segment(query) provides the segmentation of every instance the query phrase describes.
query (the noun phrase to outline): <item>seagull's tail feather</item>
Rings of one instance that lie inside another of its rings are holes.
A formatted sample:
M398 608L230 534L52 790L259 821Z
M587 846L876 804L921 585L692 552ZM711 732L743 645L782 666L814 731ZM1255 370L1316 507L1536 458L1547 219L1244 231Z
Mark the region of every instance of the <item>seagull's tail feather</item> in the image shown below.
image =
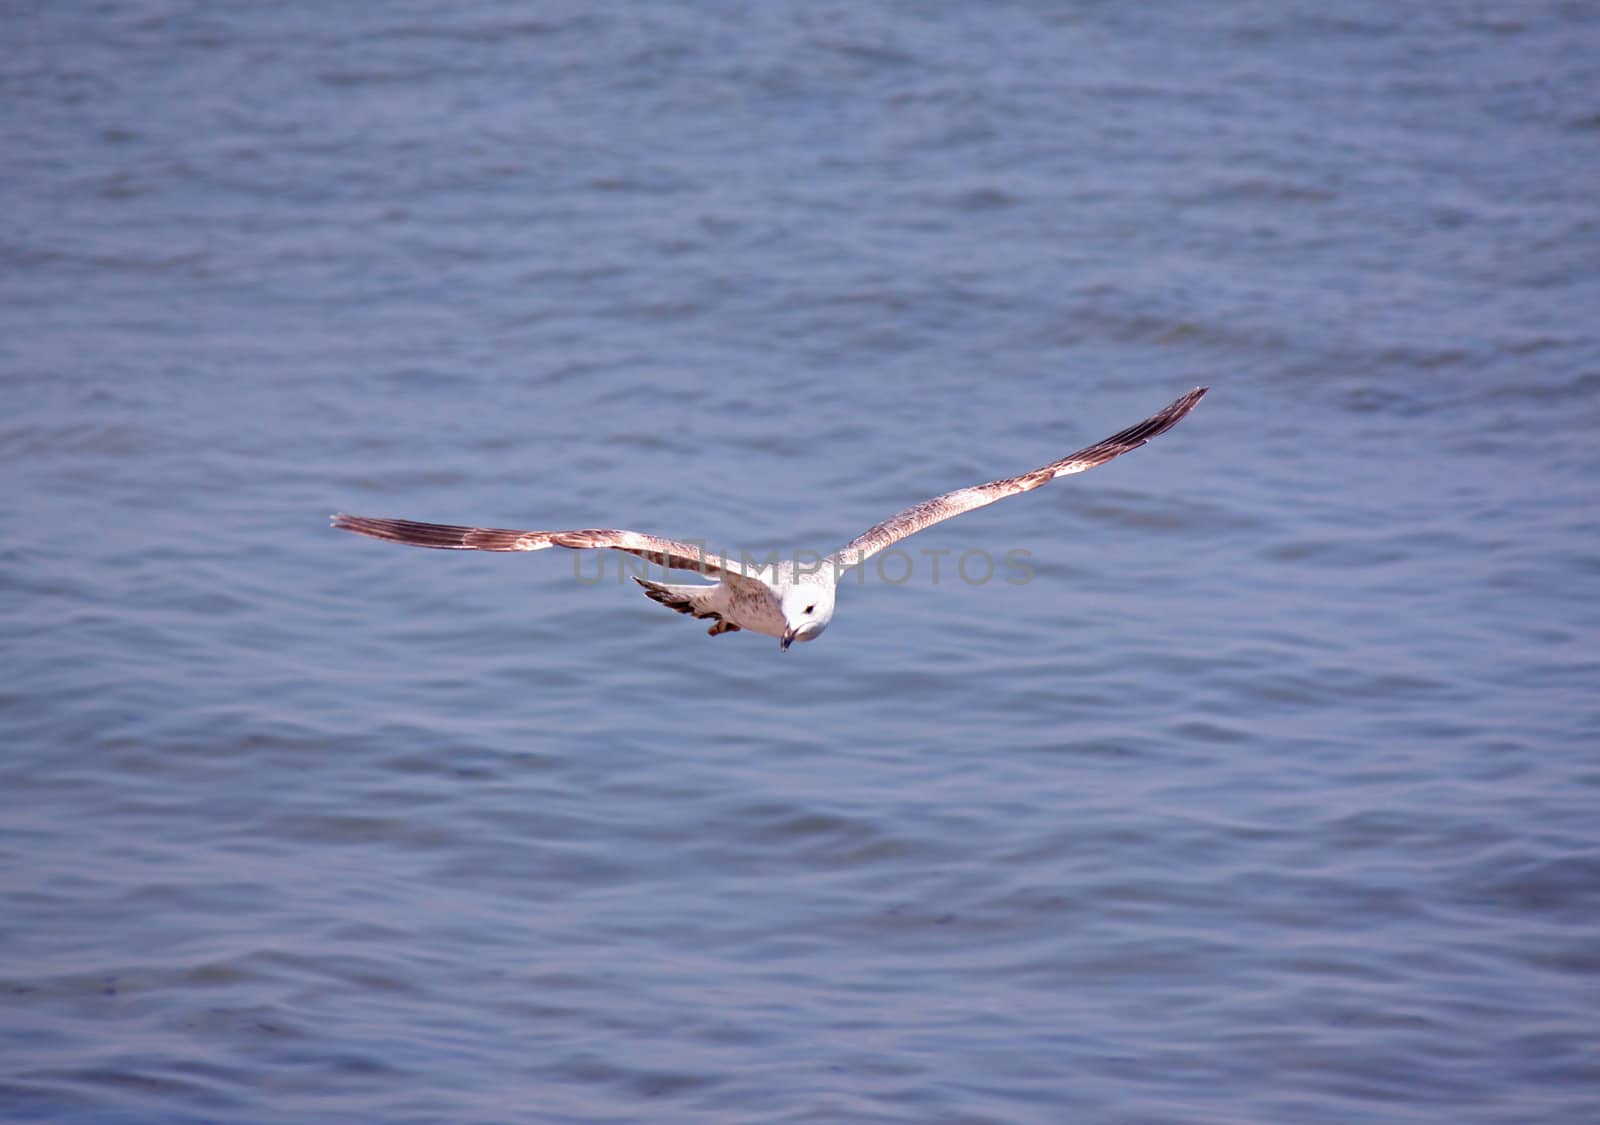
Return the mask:
M715 622L709 630L710 635L738 631L740 627L724 620L722 615L708 606L707 598L717 587L701 585L672 585L631 576L642 587L647 597L660 604L681 613L701 619L712 618Z

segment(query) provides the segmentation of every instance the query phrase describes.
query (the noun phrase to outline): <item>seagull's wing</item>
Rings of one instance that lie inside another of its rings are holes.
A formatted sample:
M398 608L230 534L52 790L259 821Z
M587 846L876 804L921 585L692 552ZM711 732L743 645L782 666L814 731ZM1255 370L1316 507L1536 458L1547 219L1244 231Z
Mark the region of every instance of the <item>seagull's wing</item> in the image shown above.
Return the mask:
M735 565L705 550L703 546L627 530L597 529L554 531L500 529L436 524L397 519L354 516L340 513L333 516L331 526L382 540L426 548L497 551L534 551L556 546L574 549L616 549L668 568L692 571L711 577L729 577L737 581L747 578Z
M907 508L864 532L831 557L835 572L852 567L893 544L929 526L1005 498L1040 487L1056 477L1083 472L1139 447L1171 428L1193 409L1209 388L1199 387L1173 402L1157 414L1106 439L1028 473L950 492Z

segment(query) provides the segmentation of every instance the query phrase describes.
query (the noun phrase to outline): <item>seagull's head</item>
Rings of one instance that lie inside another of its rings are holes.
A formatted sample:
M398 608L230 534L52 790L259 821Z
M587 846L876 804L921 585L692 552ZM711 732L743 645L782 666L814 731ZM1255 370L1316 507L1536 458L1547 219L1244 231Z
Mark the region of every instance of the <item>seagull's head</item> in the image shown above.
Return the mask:
M793 641L810 641L819 636L831 621L835 603L835 589L831 584L815 583L802 583L791 588L783 595L782 605L785 627L781 640L781 648L785 651Z

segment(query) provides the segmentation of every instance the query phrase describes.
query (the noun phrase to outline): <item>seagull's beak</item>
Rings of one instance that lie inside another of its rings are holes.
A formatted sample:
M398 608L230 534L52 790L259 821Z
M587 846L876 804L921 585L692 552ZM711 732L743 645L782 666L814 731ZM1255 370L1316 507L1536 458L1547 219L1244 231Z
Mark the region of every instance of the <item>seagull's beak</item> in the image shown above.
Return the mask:
M796 636L796 630L791 627L786 627L781 637L780 646L780 651L787 651Z

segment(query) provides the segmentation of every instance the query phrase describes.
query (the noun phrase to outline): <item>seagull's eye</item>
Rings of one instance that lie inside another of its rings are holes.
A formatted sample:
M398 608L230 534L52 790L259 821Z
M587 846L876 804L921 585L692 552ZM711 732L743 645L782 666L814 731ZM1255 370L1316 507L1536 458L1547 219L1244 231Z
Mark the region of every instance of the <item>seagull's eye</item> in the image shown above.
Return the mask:
M813 605L809 605L804 608L804 613L809 615L814 612L815 606L813 603Z

